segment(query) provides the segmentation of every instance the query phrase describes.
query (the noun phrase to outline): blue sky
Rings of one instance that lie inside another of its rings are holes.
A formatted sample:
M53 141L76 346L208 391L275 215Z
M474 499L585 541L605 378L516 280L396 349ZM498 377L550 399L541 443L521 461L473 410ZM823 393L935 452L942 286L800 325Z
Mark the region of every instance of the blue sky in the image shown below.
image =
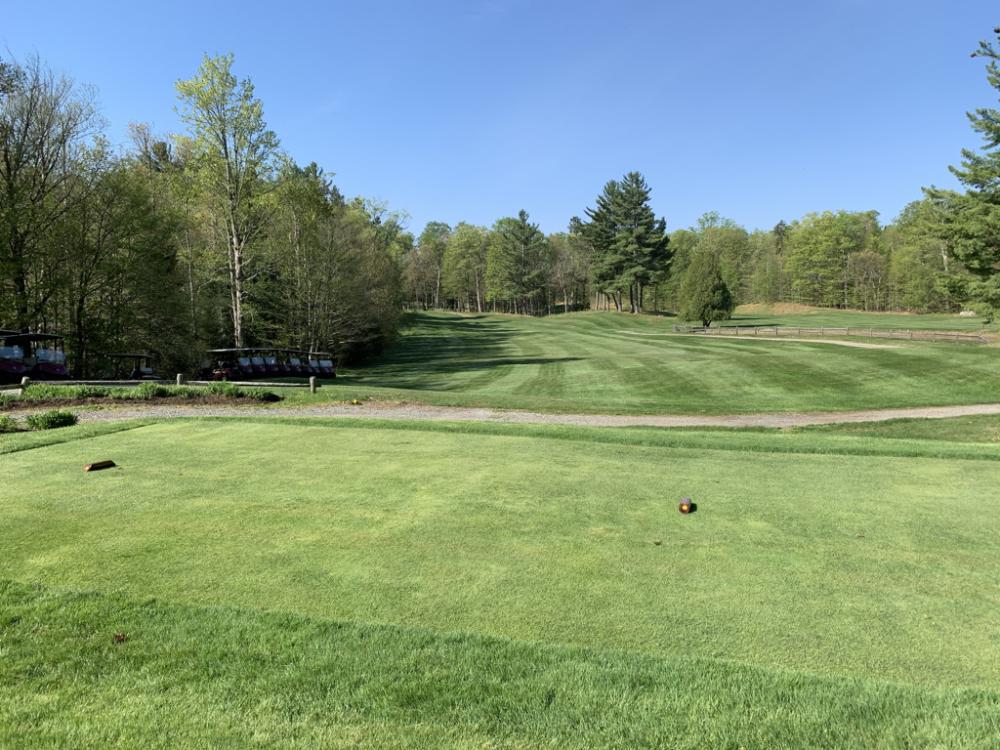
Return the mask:
M151 122L159 132L178 131L173 83L194 73L203 53L235 52L237 74L253 78L267 119L295 160L323 165L346 194L374 197L408 213L414 232L430 220L489 224L524 207L546 231L559 231L592 202L606 181L638 168L652 185L654 206L672 229L688 226L712 209L753 229L823 209L878 210L887 222L926 185L954 186L946 166L957 161L961 147L979 146L963 113L997 101L971 51L1000 21L996 2L837 0L830 2L533 2L522 0L451 2L171 2L144 9L144 2L49 2L3 3L0 55L22 57L36 52L53 67L95 87L112 141L124 144L129 121Z

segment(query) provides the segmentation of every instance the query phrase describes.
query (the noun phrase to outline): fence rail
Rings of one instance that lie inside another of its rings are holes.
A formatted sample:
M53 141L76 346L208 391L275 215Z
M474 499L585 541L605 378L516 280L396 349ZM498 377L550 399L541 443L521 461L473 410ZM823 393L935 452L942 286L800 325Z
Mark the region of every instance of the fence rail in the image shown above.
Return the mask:
M990 340L982 334L963 332L852 327L801 327L779 326L731 326L714 328L674 325L673 330L678 333L713 335L779 337L786 336L855 337L933 341L957 343L987 344Z

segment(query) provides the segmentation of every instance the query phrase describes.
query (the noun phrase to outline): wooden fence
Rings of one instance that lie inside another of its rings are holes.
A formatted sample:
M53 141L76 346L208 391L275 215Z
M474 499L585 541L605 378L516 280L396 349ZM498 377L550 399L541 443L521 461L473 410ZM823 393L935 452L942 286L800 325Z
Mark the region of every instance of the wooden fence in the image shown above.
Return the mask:
M712 335L777 337L788 336L853 337L931 341L958 343L987 344L990 340L982 334L965 332L847 327L802 327L780 326L730 326L713 328L673 325L673 332Z

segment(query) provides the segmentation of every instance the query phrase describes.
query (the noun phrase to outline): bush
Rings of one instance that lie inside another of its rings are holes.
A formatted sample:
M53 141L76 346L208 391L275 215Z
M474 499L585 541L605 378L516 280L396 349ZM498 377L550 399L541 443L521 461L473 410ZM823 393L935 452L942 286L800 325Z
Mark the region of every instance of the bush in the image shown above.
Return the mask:
M75 425L78 420L76 415L71 412L56 410L43 412L34 414L28 416L26 421L29 428L33 430L43 430L71 426Z
M19 431L19 426L17 422L14 418L7 415L0 415L0 434L5 433L11 433Z

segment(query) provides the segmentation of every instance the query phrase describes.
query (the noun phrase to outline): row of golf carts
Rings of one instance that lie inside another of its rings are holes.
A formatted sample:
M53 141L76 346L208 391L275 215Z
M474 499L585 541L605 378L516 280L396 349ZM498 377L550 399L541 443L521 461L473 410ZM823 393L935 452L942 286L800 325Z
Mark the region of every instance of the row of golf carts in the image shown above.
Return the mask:
M291 377L336 377L336 369L332 355L328 353L274 348L209 349L199 371L200 377L206 380L231 381ZM69 378L62 337L55 334L43 333L26 334L0 329L0 383L18 383L26 376L34 380L64 380ZM137 380L156 380L160 378L155 369L155 355L144 353L99 354L96 358L96 368L105 378Z
M322 352L309 352L301 350L266 348L234 348L209 350L208 357L202 364L201 377L207 380L220 380L235 381L252 379L313 376L329 378L336 378L336 368L331 354Z
M20 333L0 329L0 383L19 383L24 376L37 380L55 380L68 379L69 375L61 336L40 333L30 334Z

